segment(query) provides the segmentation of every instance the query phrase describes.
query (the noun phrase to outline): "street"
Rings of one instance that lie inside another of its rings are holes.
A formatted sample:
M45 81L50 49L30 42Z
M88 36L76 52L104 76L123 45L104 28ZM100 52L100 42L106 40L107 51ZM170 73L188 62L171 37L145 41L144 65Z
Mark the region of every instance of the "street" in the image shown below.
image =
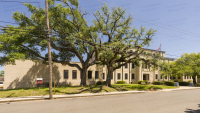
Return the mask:
M0 112L3 113L37 113L41 112L46 113L98 113L122 113L120 112L129 113L184 113L199 113L200 111L200 89L195 89L197 90L183 90L179 91L159 92L154 92L142 93L132 94L114 95L104 96L86 97L74 98L64 99L50 100L28 101L21 102L1 103L0 106Z

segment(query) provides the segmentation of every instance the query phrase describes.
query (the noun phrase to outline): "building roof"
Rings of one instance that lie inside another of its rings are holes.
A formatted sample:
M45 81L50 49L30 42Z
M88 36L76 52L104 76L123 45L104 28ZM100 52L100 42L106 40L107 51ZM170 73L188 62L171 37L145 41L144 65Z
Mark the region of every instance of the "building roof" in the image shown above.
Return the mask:
M157 50L150 49L144 48L142 49L153 51L157 51ZM165 54L165 51L159 51L160 52L164 52Z

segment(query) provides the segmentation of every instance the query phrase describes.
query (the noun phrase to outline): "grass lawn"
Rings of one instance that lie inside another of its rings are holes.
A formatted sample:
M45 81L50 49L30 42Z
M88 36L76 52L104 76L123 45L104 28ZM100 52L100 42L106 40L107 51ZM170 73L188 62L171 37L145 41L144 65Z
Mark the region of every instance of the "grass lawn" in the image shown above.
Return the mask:
M55 93L52 94L58 95L63 94L74 94L87 93L91 93L108 92L124 91L139 90L149 90L152 86L155 89L165 89L178 88L173 86L155 85L149 85L131 84L112 84L112 87L103 86L101 85L83 86L84 87L79 86L75 86L61 87L55 88ZM9 97L18 97L31 96L35 96L48 95L49 93L49 88L47 87L41 87L40 90L37 88L28 88L16 89L4 90L0 90L0 98ZM54 88L53 91L54 92Z

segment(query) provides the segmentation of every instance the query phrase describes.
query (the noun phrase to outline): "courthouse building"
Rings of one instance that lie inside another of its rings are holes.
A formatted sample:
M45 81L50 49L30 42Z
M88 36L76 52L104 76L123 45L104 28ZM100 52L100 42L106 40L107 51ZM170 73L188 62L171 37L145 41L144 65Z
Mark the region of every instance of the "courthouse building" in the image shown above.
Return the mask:
M5 65L4 68L4 84L3 88L6 89L20 88L31 87L35 87L37 86L36 81L37 78L43 78L43 82L47 84L48 84L49 78L49 70L48 65L43 64L41 61L35 61L27 60L23 61L19 60L16 60L15 63L17 65ZM152 71L148 65L144 66L136 66L132 63L128 63L128 64L118 69L117 69L113 72L113 76L111 80L112 85L118 81L124 81L127 83L136 83L141 80L146 80L150 82L157 81L166 80L170 80L170 78L168 77L163 77L161 76L159 71L157 70ZM60 85L80 85L81 80L80 75L80 71L75 67L71 67L67 65L63 65L58 63L53 63L52 70L53 68L53 77L55 77L55 83ZM98 81L104 81L106 80L107 70L106 66L100 65L93 65L88 68L87 73L87 85L91 85L96 83ZM155 56L156 50L146 49L145 49L145 51L150 53ZM158 51L161 56L165 57L165 52L163 51ZM172 61L175 59L171 58L165 58L168 62ZM70 63L75 63L80 65L81 67L81 62L72 62ZM188 79L184 79L184 77L182 77L178 79L186 80L190 80Z

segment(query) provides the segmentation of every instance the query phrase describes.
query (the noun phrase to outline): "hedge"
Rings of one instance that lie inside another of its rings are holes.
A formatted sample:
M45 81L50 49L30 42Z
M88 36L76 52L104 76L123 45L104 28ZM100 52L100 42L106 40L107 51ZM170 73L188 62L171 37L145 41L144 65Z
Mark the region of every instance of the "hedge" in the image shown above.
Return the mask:
M140 83L144 81L138 81L138 84L142 84Z
M190 84L190 82L179 82L179 86L189 86Z
M200 83L196 83L195 86L200 86Z
M153 84L156 85L163 85L165 83L162 81L154 81Z
M165 85L170 86L175 86L175 82L169 81L165 81Z
M126 84L126 82L124 81L117 81L116 85L117 84Z
M97 80L96 85L105 85L106 83L106 81L98 81Z

